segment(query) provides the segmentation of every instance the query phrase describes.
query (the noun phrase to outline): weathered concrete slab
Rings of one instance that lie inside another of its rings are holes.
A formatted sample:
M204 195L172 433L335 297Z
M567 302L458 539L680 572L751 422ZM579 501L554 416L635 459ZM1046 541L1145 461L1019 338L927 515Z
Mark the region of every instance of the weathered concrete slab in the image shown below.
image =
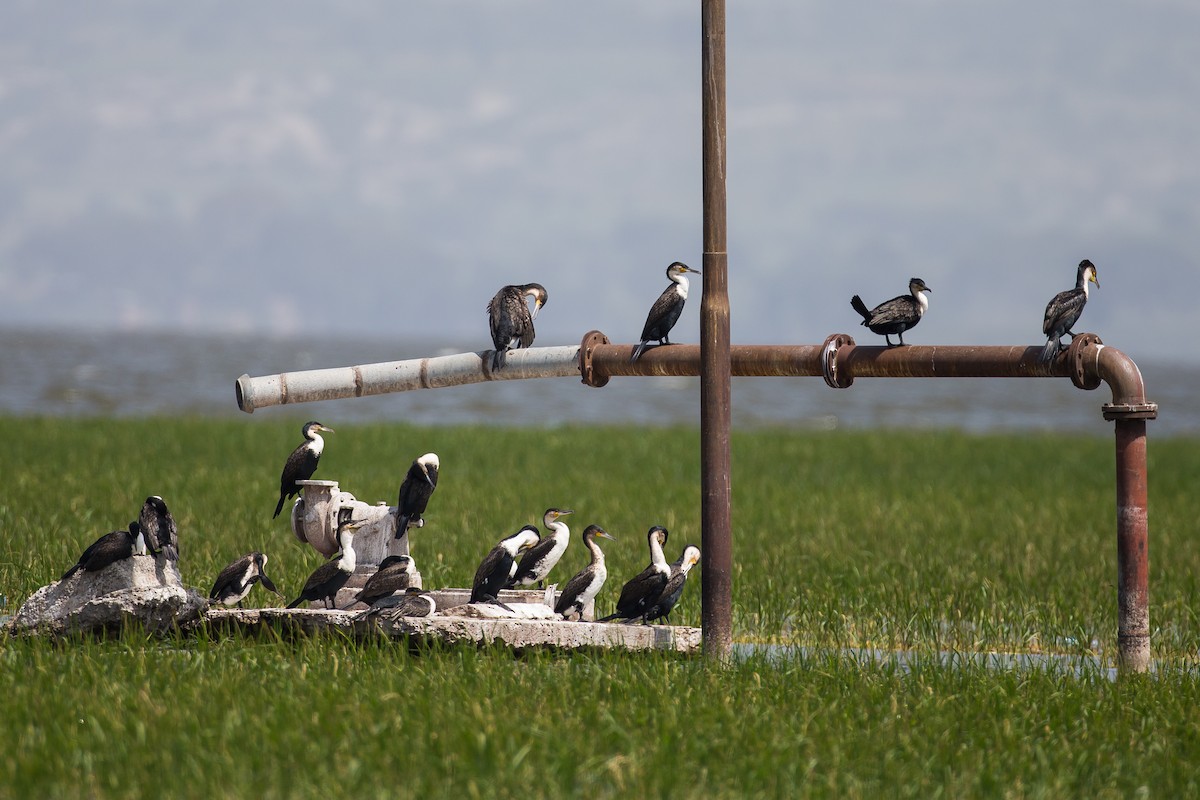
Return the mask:
M447 643L502 644L518 649L546 647L567 650L598 648L643 651L655 650L688 653L698 652L701 646L701 629L680 626L612 624L533 619L488 619L460 616L406 617L395 620L382 618L358 619L362 612L316 609L210 609L204 617L209 624L223 629L252 628L267 625L308 633L324 633L336 631L358 636L381 635L397 638L412 637Z

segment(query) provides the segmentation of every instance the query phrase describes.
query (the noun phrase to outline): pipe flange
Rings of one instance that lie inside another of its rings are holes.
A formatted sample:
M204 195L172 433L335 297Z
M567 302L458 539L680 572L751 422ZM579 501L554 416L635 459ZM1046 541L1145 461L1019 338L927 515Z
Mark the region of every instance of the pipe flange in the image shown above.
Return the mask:
M594 368L592 357L595 346L611 344L609 338L600 331L593 330L586 333L581 342L579 353L579 366L582 382L586 385L596 388L604 387L609 382L609 376L598 373Z
M1158 404L1148 402L1137 404L1121 404L1107 403L1102 406L1103 419L1110 421L1119 420L1133 420L1137 419L1150 420L1156 419L1158 415Z
M1097 335L1090 333L1085 333L1073 337L1068 349L1068 360L1071 370L1070 376L1074 385L1078 388L1086 390L1093 390L1099 387L1102 381L1099 375L1094 371L1090 371L1085 368L1085 361L1095 361L1095 354L1090 349L1102 345L1102 341Z
M855 346L854 338L846 334L833 334L826 338L821 351L821 357L822 375L827 385L833 388L847 388L852 385L854 380L853 375L839 374L837 359L839 351L844 346Z

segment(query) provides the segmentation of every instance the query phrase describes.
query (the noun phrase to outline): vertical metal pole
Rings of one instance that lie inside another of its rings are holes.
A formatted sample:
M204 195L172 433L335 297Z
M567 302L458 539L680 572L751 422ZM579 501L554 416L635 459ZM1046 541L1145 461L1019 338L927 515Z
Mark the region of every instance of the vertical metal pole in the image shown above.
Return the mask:
M732 566L730 492L731 369L730 364L730 320L727 284L726 219L726 83L725 66L726 32L725 0L702 0L702 51L703 253L702 279L700 376L701 380L702 552L702 627L704 656L723 661L732 651Z
M1117 419L1115 423L1116 455L1118 596L1118 668L1121 673L1140 673L1148 671L1151 663L1150 648L1148 585L1148 509L1146 426L1144 419Z

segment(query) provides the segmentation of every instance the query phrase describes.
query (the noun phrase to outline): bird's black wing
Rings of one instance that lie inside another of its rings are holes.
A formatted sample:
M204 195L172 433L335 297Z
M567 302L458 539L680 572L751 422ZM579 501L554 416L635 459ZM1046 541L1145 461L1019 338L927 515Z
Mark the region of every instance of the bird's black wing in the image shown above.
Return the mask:
M178 527L164 500L158 496L151 496L145 500L140 513L139 522L148 548L153 555L163 552L170 561L178 561Z
M101 568L116 559L105 560L102 554L120 547L121 539L129 536L128 531L113 531L100 537L85 549L77 561L59 580L64 580L80 570L93 571ZM132 543L130 540L129 547L130 556L132 553Z
M490 550L478 567L473 581L470 602L478 602L490 597L494 599L507 580L512 558L504 548L498 545Z
M252 560L253 556L249 554L238 559L227 566L219 573L209 594L209 600L216 600L234 585L239 582L242 575L244 575Z
M1044 318L1043 333L1049 336L1061 336L1073 327L1080 317L1086 301L1086 295L1082 290L1073 289L1058 293L1047 305Z
M661 592L656 600L650 605L645 614L645 619L649 622L663 617L670 613L681 597L687 578L688 573L677 567L674 567Z
M617 604L616 617L631 618L641 615L651 602L657 599L667 581L667 576L650 565L636 576L628 581L623 587Z
M660 340L666 337L678 319L682 311L685 302L679 295L673 282L660 295L653 304L648 314L641 336L642 341Z
M565 614L576 602L578 598L591 583L591 571L590 566L583 569L570 579L560 594L554 609L556 614Z
M360 602L372 604L378 600L393 594L397 591L407 589L410 582L410 577L401 564L393 563L370 576L356 597L355 602Z
M872 310L869 326L882 326L900 324L911 324L920 318L916 301L911 295L901 295L881 304Z

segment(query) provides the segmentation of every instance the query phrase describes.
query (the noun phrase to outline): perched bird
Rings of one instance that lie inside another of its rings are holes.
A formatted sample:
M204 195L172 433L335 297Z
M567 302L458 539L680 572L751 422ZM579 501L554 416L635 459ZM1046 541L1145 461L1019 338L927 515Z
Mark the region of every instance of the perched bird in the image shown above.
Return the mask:
M356 530L366 524L366 519L359 520L346 520L339 525L338 538L341 545L341 551L328 561L320 566L310 575L298 597L286 607L295 609L301 602L323 600L327 609L334 607L337 592L344 586L356 568L356 554L353 548L353 537Z
M671 571L668 580L659 597L646 611L643 618L645 622L649 623L662 618L666 619L669 625L669 615L681 597L690 569L699 562L701 553L699 549L693 545L687 545L678 560L671 564Z
M669 333L676 323L683 309L688 296L689 284L686 273L701 274L697 271L680 262L673 262L666 270L666 274L671 283L662 293L654 303L649 312L640 339L640 343L636 346L630 359L631 363L639 358L649 342L657 340L661 344L669 344Z
M179 556L178 547L178 531L176 523L163 499L155 494L145 500L139 515L139 524L145 538L147 548L151 554L157 556L161 551L169 561L177 561Z
M359 603L371 605L400 591L409 589L412 573L416 571L414 559L407 555L390 555L379 564L376 572L371 575L350 604L343 608L349 608Z
M65 580L80 571L97 572L118 561L137 555L147 555L146 541L137 521L129 523L128 530L117 530L104 535L88 546L74 565L61 576L60 580Z
M583 531L582 539L590 554L590 561L587 566L570 579L558 599L553 611L569 620L581 620L585 605L594 599L607 579L607 572L604 555L594 538L599 537L615 541L615 539L600 527L594 524L589 526Z
M615 612L598 621L607 621L620 618L627 621L644 616L649 607L658 599L670 576L671 568L665 558L663 549L668 537L668 531L661 526L653 526L648 530L647 538L651 556L651 562L644 570L624 584L618 600Z
M533 323L542 307L548 302L548 294L545 288L536 282L522 285L507 285L501 288L491 300L487 307L494 350L491 368L496 371L505 365L507 350L531 347L535 334ZM531 314L527 304L527 297L533 297L534 306Z
M327 427L316 421L309 421L301 428L305 441L291 453L285 463L280 480L280 497L273 518L280 514L286 499L294 496L300 492L297 481L310 480L316 469L324 447L324 441L319 432L334 433L333 429Z
M399 489L397 505L397 525L395 538L399 539L405 535L410 527L423 527L422 515L437 484L440 464L438 456L434 453L426 453L413 461Z
M502 540L490 550L478 567L473 580L469 603L487 602L503 606L496 596L510 578L517 557L538 543L539 537L536 527L527 524L514 534Z
M268 559L264 553L255 551L241 557L223 569L216 579L209 595L209 600L228 606L236 605L242 608L242 602L249 593L254 584L261 581L264 588L282 597L284 596L265 573L265 565Z
M551 508L544 511L543 522L552 535L541 538L536 545L525 552L514 574L507 584L505 588L512 588L516 586L530 586L536 583L539 588L544 588L545 578L562 557L569 544L570 530L560 518L572 514L572 510Z
M854 295L851 300L851 305L863 318L862 324L874 333L884 336L888 347L893 347L889 336L894 334L899 336L899 344L903 347L903 332L916 326L928 308L929 303L925 293L931 291L921 278L911 278L909 284L910 295L901 295L885 302L869 311L858 295Z
M1048 338L1039 360L1044 363L1051 361L1062 348L1060 340L1064 334L1068 334L1074 339L1075 333L1071 330L1080 317L1088 298L1088 283L1093 282L1099 287L1097 269L1090 260L1084 259L1078 264L1076 285L1074 289L1061 292L1055 295L1047 305L1044 317L1043 332Z
M409 587L403 594L391 595L378 600L368 609L355 617L356 621L385 613L387 617L393 621L402 617L423 617L432 616L436 611L436 601L432 595L416 587Z

